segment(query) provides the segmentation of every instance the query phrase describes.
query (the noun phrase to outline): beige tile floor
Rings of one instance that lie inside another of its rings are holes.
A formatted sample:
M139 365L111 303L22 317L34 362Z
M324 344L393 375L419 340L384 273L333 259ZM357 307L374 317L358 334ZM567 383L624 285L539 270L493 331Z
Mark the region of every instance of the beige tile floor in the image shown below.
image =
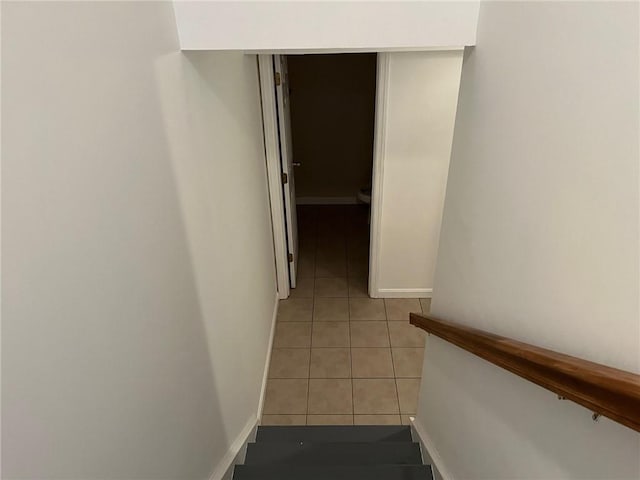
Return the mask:
M366 209L358 206L349 207L299 207L298 221L300 246L297 288L293 290L289 299L280 302L262 421L263 425L330 424L406 424L410 415L415 414L424 350L424 332L409 325L408 316L411 311L429 311L430 299L370 299L367 294L368 230Z

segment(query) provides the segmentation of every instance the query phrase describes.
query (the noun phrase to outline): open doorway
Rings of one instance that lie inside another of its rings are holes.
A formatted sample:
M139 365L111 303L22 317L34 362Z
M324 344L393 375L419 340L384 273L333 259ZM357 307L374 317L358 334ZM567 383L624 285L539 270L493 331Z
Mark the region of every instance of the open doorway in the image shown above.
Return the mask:
M381 51L376 53L375 117L372 177L369 260L368 295L374 299L409 299L428 298L432 295L435 264L455 117L462 59L462 50L390 53ZM294 158L290 116L289 83L287 56L263 54L258 55L267 168L279 299L287 299L298 278L298 234L296 209L298 200L303 204L318 203L318 190L296 194L296 169L305 168L305 158ZM322 203L346 203L340 191L334 190L321 199ZM345 176L342 164L328 171L334 184ZM327 88L342 82L340 71L330 71ZM339 58L356 58L354 54L340 54ZM327 141L320 135L315 135L322 141Z
M303 290L313 288L329 293L346 296L350 293L367 296L367 286L369 250L369 227L374 137L376 81L376 53L355 54L296 55L287 57L290 123L299 248L296 287Z
M273 55L259 57L267 157L279 159L270 163L270 184L279 292L280 298L307 294L311 290L325 286L335 295L348 296L350 291L360 296L368 296L372 192L372 176L373 172L378 58L375 52L349 54Z

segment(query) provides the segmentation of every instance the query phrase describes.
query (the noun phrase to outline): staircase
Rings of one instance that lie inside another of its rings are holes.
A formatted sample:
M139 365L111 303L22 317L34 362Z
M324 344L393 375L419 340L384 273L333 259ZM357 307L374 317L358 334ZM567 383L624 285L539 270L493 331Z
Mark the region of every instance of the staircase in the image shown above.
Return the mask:
M433 480L431 466L423 464L419 445L412 440L410 428L406 426L270 426L258 428L255 443L248 444L245 463L234 468L233 480Z

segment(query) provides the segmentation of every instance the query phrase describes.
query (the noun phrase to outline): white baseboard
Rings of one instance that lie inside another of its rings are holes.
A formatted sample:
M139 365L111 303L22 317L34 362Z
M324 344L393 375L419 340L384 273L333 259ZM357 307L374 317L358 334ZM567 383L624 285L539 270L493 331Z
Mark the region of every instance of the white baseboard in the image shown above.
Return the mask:
M352 205L360 203L355 195L352 197L296 197L296 205Z
M256 416L250 419L246 426L231 445L229 449L211 475L209 480L231 480L233 475L233 469L235 465L243 463L245 458L247 444L254 441L262 413L264 402L274 336L279 303L279 297L277 291L274 298L274 303L268 347L265 362L264 372L257 412Z
M381 288L376 292L377 294L374 298L431 298L433 293L433 288L413 288L403 289Z
M278 292L276 292L271 324L270 334L263 375L263 377L260 395L257 413L258 423L259 423L262 416L263 409L269 370L275 332L279 303L279 297Z
M233 470L235 465L244 463L246 452L247 444L255 440L258 422L256 416L250 420L242 431L230 446L227 452L214 470L209 480L231 480L233 476Z
M430 464L432 468L434 480L455 480L452 474L446 467L441 457L437 451L433 442L422 425L417 419L412 417L411 420L411 431L413 439L420 444L424 462Z

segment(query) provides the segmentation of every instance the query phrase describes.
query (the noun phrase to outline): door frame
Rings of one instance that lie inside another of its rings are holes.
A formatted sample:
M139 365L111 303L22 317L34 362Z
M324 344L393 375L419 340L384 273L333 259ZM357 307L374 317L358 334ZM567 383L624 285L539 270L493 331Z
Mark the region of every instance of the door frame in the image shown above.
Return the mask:
M262 109L264 142L273 237L277 288L279 299L287 299L290 293L288 256L284 201L282 189L282 169L280 160L278 126L276 103L273 59L273 55L261 53L258 57L258 63L260 90Z
M279 148L278 125L276 106L273 60L273 54L258 54L258 65L262 108L264 139L272 223L278 294L280 299L287 299L290 293L288 256L284 204L282 188L282 171ZM370 234L369 271L368 287L369 295L373 298L380 298L378 284L379 275L380 231L382 210L385 146L388 105L389 66L390 54L378 51L377 56L375 112L374 142Z
M374 139L371 206L369 266L368 292L371 298L380 298L379 285L381 229L383 199L384 171L384 160L386 153L386 142L387 132L390 65L390 57L389 53L377 52L376 88L375 111Z
M273 60L274 70L276 78L280 76L280 82L276 82L276 103L278 115L278 123L280 158L280 163L283 174L282 190L283 190L288 258L289 279L290 287L295 289L297 282L298 242L297 209L296 202L294 169L290 112L290 96L288 72L288 64L286 56L275 54Z

